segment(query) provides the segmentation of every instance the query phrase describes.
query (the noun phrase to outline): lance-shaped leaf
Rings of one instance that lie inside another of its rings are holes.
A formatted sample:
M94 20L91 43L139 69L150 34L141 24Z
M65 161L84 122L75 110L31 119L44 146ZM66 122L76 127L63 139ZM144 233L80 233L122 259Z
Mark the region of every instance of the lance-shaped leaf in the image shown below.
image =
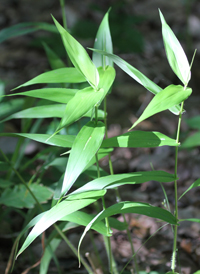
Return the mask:
M85 235L94 224L108 217L116 214L135 213L148 216L154 218L156 218L171 224L173 225L177 224L176 218L168 211L164 209L157 207L151 205L146 203L132 202L120 202L117 204L115 204L100 212L86 227L80 239L79 243L78 250L80 250L80 246L83 239Z
M121 58L113 54L108 53L104 51L94 49L90 49L100 54L104 55L108 57L125 72L136 81L143 86L148 90L154 94L156 94L163 90L162 89L161 87L160 87L148 78L145 75L135 68ZM171 106L169 110L173 113L177 115L179 114L180 110L180 106L178 105L174 106Z
M9 96L19 96L17 95L23 96L27 96L37 98L44 99L60 103L68 103L69 100L72 99L78 90L76 89L55 88L44 88L42 89L37 89L24 92L17 93L6 95Z
M179 144L174 139L170 138L163 134L158 132L138 131L133 131L121 135L110 138L103 140L101 147L152 147L157 147L166 145L169 146L178 146Z
M67 148L71 148L76 136L74 135L56 135L52 137L48 134L41 134L23 133L0 133L0 138L1 136L22 137L28 138L30 139L39 142L49 145L63 147Z
M94 202L105 194L106 192L105 190L97 192L93 193L88 193L89 195L81 199L71 201L65 200L56 205L46 212L39 216L38 220L36 224L27 237L23 245L19 251L17 255L18 257L36 238L48 228L56 222L68 214L70 214L80 209L85 207Z
M74 97L69 101L66 107L64 115L61 121L57 130L57 132L61 130L62 128L71 124L76 121L82 117L89 111L94 108L95 105L99 103L101 99L104 94L104 90L100 89L99 91L95 91L92 87L88 87L76 93Z
M179 200L190 190L193 188L200 186L200 179L198 179L184 192L179 198Z
M0 121L0 123L7 121L11 119L32 118L62 118L64 115L66 107L66 104L54 104L52 105L47 105L30 108L20 111L9 116L5 119ZM103 119L104 115L104 113L102 110L98 110L98 117L99 119ZM92 111L88 111L84 116L85 117L91 117L92 115Z
M65 194L71 187L73 185L75 181L81 173L89 163L95 155L100 147L104 136L105 131L105 127L103 123L101 122L96 123L92 121L86 124L80 131L76 137L76 138L72 146L71 152L69 158L66 170L64 177L63 184L61 190L61 196Z
M112 40L110 32L108 17L109 17L109 10L105 15L100 25L95 39L94 48L96 49L105 51L109 53L113 53L113 49ZM112 60L105 56L99 54L94 51L92 57L92 59L96 67L105 67L108 65L112 67L113 65L113 64Z
M65 63L61 60L57 54L45 43L43 43L43 44L48 60L52 70L66 67Z
M166 22L164 17L160 10L159 10L162 26L162 32L164 44L166 52L167 58L172 69L177 76L182 82L185 85L187 85L191 77L190 66L184 51L178 40L173 32Z
M188 88L184 89L184 87L180 85L171 85L166 88L157 94L155 96L151 101L142 114L139 119L135 122L131 128L131 129L137 125L137 124L155 114L170 108L170 107L180 103L184 101L190 96L192 92L192 88Z
M79 83L84 82L86 81L83 75L75 68L62 68L58 69L46 72L41 74L30 80L19 86L12 90L14 90L23 87L35 84L57 83Z
M171 174L164 171L144 171L142 172L137 172L125 174L118 174L110 175L99 178L96 179L88 183L71 193L69 196L73 197L72 196L78 193L85 193L85 192L93 190L110 189L124 185L129 184L139 184L150 181L156 181L164 183L167 182L171 182L175 180L176 179L174 175L175 174Z
M91 87L88 87L76 93L76 95L71 99L67 105L64 116L63 117L57 130L58 131L64 127L76 121L86 114L89 111L93 109L95 105L99 105L104 98L108 92L115 78L115 72L114 68L108 66L105 70L101 67L98 68L100 79L99 86L99 90L96 90Z
M92 86L97 88L98 87L99 79L99 75L97 70L95 66L91 60L87 52L86 51L79 42L70 35L57 21L53 16L53 18L54 22L57 28L60 33L63 43L69 57L76 69L80 71L81 74L85 76L85 78Z

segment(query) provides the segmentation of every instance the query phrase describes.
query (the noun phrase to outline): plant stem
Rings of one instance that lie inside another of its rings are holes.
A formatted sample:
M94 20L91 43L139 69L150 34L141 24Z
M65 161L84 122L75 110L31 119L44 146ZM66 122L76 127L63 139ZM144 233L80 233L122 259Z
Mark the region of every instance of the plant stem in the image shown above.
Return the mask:
M173 272L175 272L176 264L176 260L177 242L177 235L178 225L175 225L174 232L174 239L173 248L172 259L171 268ZM177 183L177 179L174 181L174 185L175 203L175 212L174 212L176 220L178 221L178 198ZM181 122L182 118L182 114L183 110L184 102L182 102L179 117L177 131L176 141L177 145L179 143L180 131ZM177 178L178 176L177 172L178 166L178 146L176 146L175 151L175 177Z
M132 255L136 254L135 253L135 252L130 232L128 228L128 224L127 222L124 214L122 214L124 222L127 226L126 232L131 246ZM105 132L105 136L106 140L108 138L107 127L107 114L106 116L107 110L107 106L106 97L104 100L104 116ZM113 175L114 173L111 157L111 155L109 152L109 164L110 174ZM120 202L121 200L120 194L118 188L115 188L116 198L117 198L117 202ZM138 273L139 269L137 262L137 260L135 256L134 257L134 265L135 263L136 274Z
M6 162L10 164L11 168L17 176L21 182L27 189L35 201L37 205L42 212L44 212L44 210L37 198L33 192L30 188L28 184L27 184L19 173L13 166L12 164L7 157L0 148L0 151L2 155ZM55 224L53 224L54 227L61 236L66 243L77 257L78 257L78 252L77 250L64 234L59 227ZM81 255L80 257L81 263L82 263L88 272L89 274L93 274L92 270L91 269L87 263Z

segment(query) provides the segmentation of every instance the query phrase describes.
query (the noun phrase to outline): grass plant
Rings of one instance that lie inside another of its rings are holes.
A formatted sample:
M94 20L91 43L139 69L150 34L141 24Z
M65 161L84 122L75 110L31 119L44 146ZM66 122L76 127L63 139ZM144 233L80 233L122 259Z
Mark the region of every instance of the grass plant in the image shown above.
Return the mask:
M0 204L21 210L25 208L29 210L30 215L26 218L26 222L14 245L12 257L17 257L28 248L34 240L45 232L49 227L54 226L53 232L46 234L44 252L40 262L40 274L48 274L48 268L51 258L59 266L55 253L62 239L68 244L88 273L95 273L95 267L90 259L90 266L81 255L81 243L87 233L91 228L104 236L108 257L110 273L119 273L112 253L110 238L112 234L112 228L127 231L130 242L134 260L134 273L142 273L136 259L137 253L134 249L124 213L135 213L145 215L160 220L173 227L174 241L172 248L172 256L171 269L168 273L181 273L176 265L177 255L177 233L179 225L184 221L200 222L200 219L179 219L178 210L178 200L192 188L200 185L198 179L178 198L178 153L180 145L180 132L184 102L191 95L192 91L188 86L191 75L191 67L183 49L173 32L166 22L163 14L159 11L162 27L162 33L167 59L172 70L181 81L180 85L170 85L163 89L149 79L141 72L113 53L112 42L108 20L109 10L104 17L97 33L95 40L92 59L80 43L68 32L66 20L63 14L63 28L53 16L54 25L33 25L35 27L45 28L52 31L58 31L62 39L71 67L64 67L63 62L47 45L44 46L51 65L53 69L40 75L15 88L15 92L21 88L43 83L47 87L10 94L14 96L26 96L28 100L25 109L7 115L1 122L3 123L11 119L23 119L22 133L0 133L0 136L17 136L19 140L16 150L12 157L8 156L1 150L1 168L7 170L7 174L1 181L1 189ZM114 63L145 88L155 95L136 122L132 125L127 133L111 138L107 137L107 116L110 112L106 105L106 97L112 91L112 87L115 77ZM162 146L171 146L175 148L175 165L173 174L161 170L141 171L123 174L114 174L110 154L115 147L122 148L152 148ZM168 209L141 202L129 201L122 201L119 195L118 187L127 184L131 185L140 184L153 180L164 184L174 181L174 196L175 204L174 213ZM136 126L153 115L169 109L177 118L177 130L176 139L171 138L159 132L134 130ZM44 144L48 147L34 156L34 160L24 161L22 154L19 158L21 149L24 143L24 137ZM85 228L77 248L72 245L65 234L72 224L76 226L83 225ZM44 176L46 169L50 166L55 169L59 177L58 181L48 183ZM117 202L107 208L105 198L110 189L116 190ZM43 161L39 171L32 176L25 174L25 170L32 166L35 160ZM99 166L99 160L107 154L109 158L110 174L105 173ZM54 118L53 128L48 127L41 131L41 124L45 118ZM95 217L84 210L87 206L94 204L98 210ZM117 214L122 214L124 218L123 224L110 217ZM17 249L20 239L24 234L25 238L18 252ZM76 134L69 134L72 127L76 128ZM87 175L87 181L81 179L81 175ZM60 1L64 15L64 1ZM7 38L11 36L11 31L7 30ZM102 209L97 200L102 200ZM37 98L42 101L37 101L30 98ZM10 263L7 272L11 269ZM27 236L27 231L32 229ZM38 119L38 123L32 119ZM122 269L120 273L126 273ZM46 205L41 205L48 201Z

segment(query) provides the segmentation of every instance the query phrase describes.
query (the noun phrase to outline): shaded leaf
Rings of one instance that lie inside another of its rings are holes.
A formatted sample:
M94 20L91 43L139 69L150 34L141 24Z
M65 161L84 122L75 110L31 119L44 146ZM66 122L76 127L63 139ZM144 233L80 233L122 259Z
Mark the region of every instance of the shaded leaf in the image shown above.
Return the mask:
M85 82L85 79L81 73L75 68L62 68L58 69L46 72L41 74L30 80L12 90L15 90L19 88L35 84L57 83L78 83Z
M187 137L185 141L181 144L181 148L190 148L200 146L200 132L197 132Z
M198 179L184 192L179 198L179 200L190 190L193 188L200 186L200 179Z
M176 140L170 138L163 134L158 132L138 131L133 131L124 134L103 140L101 147L155 147L167 145L170 146L176 146L180 145L176 142Z
M104 136L105 131L105 127L103 123L101 122L96 123L92 121L86 124L80 131L76 137L76 138L72 146L71 152L69 158L65 174L61 191L61 196L65 194L71 187L75 181L81 173L84 170L95 155L100 147Z
M109 53L113 53L113 48L112 41L108 19L110 9L105 15L100 25L95 39L94 48L96 49L105 51ZM92 59L96 67L104 67L104 69L107 65L112 67L113 65L113 64L112 60L105 56L103 56L99 54L94 51L92 57Z
M162 32L164 44L166 52L167 58L172 69L177 76L182 82L185 85L187 85L191 77L190 66L184 51L178 40L173 32L166 22L164 17L160 10L159 10L162 26Z
M43 43L43 44L47 57L52 70L66 67L65 63L61 60L55 52L45 43Z
M0 204L3 204L7 206L18 208L33 208L36 203L32 196L31 195L27 190L27 188L23 185L18 185L13 188L14 189L8 188L2 193L2 194L0 198ZM40 203L44 203L45 202L52 197L53 194L51 190L44 186L39 185L35 184L31 184L30 188Z
M99 79L99 75L97 70L95 66L91 60L87 52L86 51L79 42L70 35L57 21L53 16L53 18L54 22L57 28L60 33L62 40L68 55L71 61L75 67L95 89L96 88L98 87Z
M192 92L192 88L188 88L184 89L184 87L180 85L171 85L166 88L154 96L154 97L148 105L140 117L133 125L131 129L137 125L137 124L155 114L170 108L171 107L184 101L190 96Z

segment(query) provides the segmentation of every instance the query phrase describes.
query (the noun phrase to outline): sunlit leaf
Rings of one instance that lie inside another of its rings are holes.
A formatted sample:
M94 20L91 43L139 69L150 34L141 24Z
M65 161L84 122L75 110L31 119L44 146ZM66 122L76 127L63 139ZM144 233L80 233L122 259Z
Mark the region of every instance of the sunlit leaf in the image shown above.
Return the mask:
M19 88L35 84L57 83L79 83L84 82L86 81L82 74L75 68L59 68L61 69L51 70L53 71L48 71L39 75L32 79L19 86L12 90L15 90Z
M180 85L171 85L166 88L157 94L155 96L148 105L140 117L133 125L131 129L137 125L137 124L155 114L170 108L171 107L175 105L179 104L184 101L190 96L192 92L192 88L188 88L184 89L184 87Z
M178 40L173 32L166 22L164 17L160 10L159 10L162 26L162 32L164 44L166 52L167 58L172 69L177 76L182 82L185 85L187 85L191 77L190 66L184 51Z
M178 198L180 199L190 190L193 188L200 186L200 179L197 179L186 191Z
M120 174L109 175L107 176L98 178L88 183L71 193L70 196L75 194L89 191L93 190L110 189L124 185L129 184L139 184L150 181L156 181L165 183L166 182L171 182L175 180L176 179L174 175L175 174L171 174L164 171L142 171L144 172L139 172Z
M18 256L42 233L43 232L53 224L68 214L75 212L80 209L85 207L94 202L99 198L105 194L105 191L98 191L100 192L95 191L94 196L93 198L87 198L80 200L69 201L65 200L56 205L41 215L38 216L38 219L34 227L29 234L26 239L23 245L19 251L17 255ZM31 223L30 222L29 227L33 224ZM34 217L34 224L36 219Z
M124 134L103 140L101 147L155 147L167 145L170 146L178 146L179 144L174 139L170 138L163 134L158 132L138 131L133 131Z
M105 131L105 127L103 123L101 122L96 123L92 121L86 124L80 131L76 137L76 138L72 146L71 152L69 158L65 174L61 191L61 195L64 195L71 187L75 181L81 173L86 167L95 155L100 147L104 136Z
M113 53L112 39L111 37L108 19L110 9L105 15L100 25L95 39L94 48L96 49L105 51L109 53ZM112 67L113 65L113 64L112 60L105 56L103 56L99 54L94 51L93 54L92 59L96 67L105 67L108 65Z
M53 17L54 22L57 28L60 33L62 40L68 55L73 64L76 68L94 88L98 88L99 79L99 75L97 70L95 66L91 60L87 52L86 51L79 42L75 39L59 24L57 20Z
M108 53L104 51L94 49L90 49L100 54L104 55L108 57L117 65L123 70L131 77L136 81L143 86L148 90L154 94L156 94L163 90L162 89L161 87L160 87L148 78L145 75L135 68L121 58L113 54ZM173 113L177 115L179 114L180 110L180 106L178 105L174 106L171 106L169 110Z

